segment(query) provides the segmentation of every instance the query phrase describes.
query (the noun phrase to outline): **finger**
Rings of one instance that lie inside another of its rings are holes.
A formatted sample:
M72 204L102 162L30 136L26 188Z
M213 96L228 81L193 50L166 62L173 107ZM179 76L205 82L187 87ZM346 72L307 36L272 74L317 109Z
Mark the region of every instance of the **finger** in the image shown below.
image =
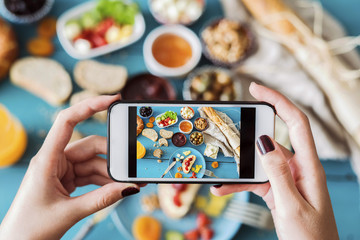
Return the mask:
M69 203L76 213L78 219L81 219L102 209L111 205L124 197L134 194L138 193L140 189L138 185L129 183L114 183L114 182L105 185L93 191L89 192L85 194L72 199L70 203Z
M85 162L78 163L74 165L74 170L76 177L84 177L92 175L99 175L107 178L110 179L107 170L107 163L106 159L99 157L95 157Z
M220 187L215 187L213 185L210 189L211 193L217 196L221 196L226 195L237 192L250 191L257 195L261 197L264 197L268 191L270 187L270 183L266 183L262 184L225 184Z
M293 157L294 153L293 153L289 150L283 146L281 144L277 143L280 149L284 155L287 160L288 160Z
M257 139L256 144L256 148L262 164L263 168L265 172L268 177L273 193L275 202L277 206L286 206L290 203L296 201L300 201L302 198L300 194L295 185L291 172L289 165L278 144L269 137L264 135Z
M81 177L76 177L74 180L75 186L77 187L89 185L93 184L95 185L102 186L109 183L113 183L114 181L108 178L101 175L97 175L95 174L93 175Z
M267 102L275 106L276 111L279 116L286 124L288 126L290 139L295 152L299 156L302 161L300 164L306 169L310 169L319 163L313 161L313 159L317 159L316 150L310 126L308 119L305 114L301 111L290 101L283 95L276 91L257 84L252 82L249 89L251 94L258 100Z
M107 142L106 137L94 135L92 135L79 140L68 145L65 150L65 154L68 160L69 160L74 163L77 162L81 162L93 158L97 155L102 154L106 154L107 152Z
M61 111L58 115L44 142L42 149L50 154L57 154L63 152L71 137L74 128L76 124L82 121L87 119L97 112L99 112L107 109L109 105L120 98L120 95L116 95L112 96L99 96L92 98L90 98L78 103L73 106Z

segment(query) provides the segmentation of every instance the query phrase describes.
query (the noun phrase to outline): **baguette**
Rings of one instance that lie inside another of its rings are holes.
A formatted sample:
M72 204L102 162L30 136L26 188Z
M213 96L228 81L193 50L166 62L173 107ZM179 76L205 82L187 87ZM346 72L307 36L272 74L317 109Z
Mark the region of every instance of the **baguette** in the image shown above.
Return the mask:
M214 122L225 136L228 141L230 145L233 149L238 157L240 157L240 138L222 119L216 112L212 107L205 107L201 108L203 109L205 113L209 118L211 120Z
M59 105L64 103L69 97L72 91L72 86L71 79L69 75L61 64L51 59L36 57L26 57L16 61L12 66L10 70L10 78L13 83L21 87L38 96L53 105Z
M84 60L78 62L75 67L74 71L74 75L76 83L81 87L90 91L95 92L99 94L110 94L118 92L124 87L127 79L127 71L125 67L116 65L105 64L101 63L91 60Z
M347 75L343 73L350 73L349 67L332 53L327 42L320 37L314 34L310 28L297 16L293 10L286 6L284 2L280 0L242 0L247 9L249 10L256 20L270 30L272 37L280 42L288 49L307 72L320 87L328 98L332 109L335 115L344 128L353 138L360 147L360 110L359 106L360 102L360 87L359 78L348 78L348 81L344 80ZM258 28L259 33L263 32Z

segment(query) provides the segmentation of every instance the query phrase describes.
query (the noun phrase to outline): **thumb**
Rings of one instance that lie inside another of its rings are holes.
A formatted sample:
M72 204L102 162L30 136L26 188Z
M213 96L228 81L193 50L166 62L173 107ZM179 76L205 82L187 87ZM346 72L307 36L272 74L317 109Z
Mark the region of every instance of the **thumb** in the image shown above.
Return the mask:
M289 204L287 203L301 196L297 189L294 182L289 165L279 145L272 139L266 135L262 135L256 140L257 149L263 168L269 179L273 193L275 202Z
M80 218L79 220L88 216L113 204L124 197L138 193L140 189L138 185L129 183L119 183L113 182L115 183L109 183L97 189L77 197L73 199L72 204L75 209L76 209L77 217Z

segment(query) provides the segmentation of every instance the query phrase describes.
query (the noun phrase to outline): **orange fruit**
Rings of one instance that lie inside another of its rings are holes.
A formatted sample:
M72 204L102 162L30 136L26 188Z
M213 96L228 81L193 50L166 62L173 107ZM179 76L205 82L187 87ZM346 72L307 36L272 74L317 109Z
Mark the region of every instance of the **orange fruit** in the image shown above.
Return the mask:
M13 164L17 162L22 156L26 148L27 142L27 138L26 133L23 127L20 122L12 117L5 107L0 104L0 133L2 136L0 139L0 167L5 167Z
M175 178L182 178L182 174L178 172L175 174Z
M219 163L216 161L214 161L211 165L212 167L216 169L217 168L219 167Z
M137 142L137 159L140 159L144 157L146 153L146 149L145 148L138 140Z
M42 56L44 57L52 55L52 54L54 51L54 47L53 43L48 39L43 37L39 37L37 38L31 39L27 44L27 50L33 55L38 56Z
M56 33L56 19L51 17L46 17L48 18L45 18L40 22L38 26L37 31L39 35L39 36L47 38L52 38Z
M162 227L160 222L156 219L150 216L141 216L137 218L136 218L134 222L132 227L134 238L137 240L159 240L161 236L161 231Z

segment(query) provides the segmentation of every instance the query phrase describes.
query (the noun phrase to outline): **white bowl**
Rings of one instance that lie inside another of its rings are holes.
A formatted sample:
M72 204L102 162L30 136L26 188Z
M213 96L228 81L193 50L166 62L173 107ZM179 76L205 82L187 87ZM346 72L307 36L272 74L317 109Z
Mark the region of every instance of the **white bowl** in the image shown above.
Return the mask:
M193 31L181 25L165 25L157 28L150 32L145 40L143 49L143 53L146 67L152 74L165 77L180 77L185 75L189 73L193 69L194 69L200 60L202 52L200 40ZM167 67L159 63L154 57L152 53L152 46L155 40L161 35L168 33L173 34L183 38L190 44L192 51L192 55L189 61L184 65L180 67L175 68Z
M204 72L213 71L222 71L226 73L230 76L232 80L234 85L235 95L235 101L239 101L243 100L243 89L241 81L238 75L236 75L229 70L224 68L213 66L203 66L201 67L196 69L188 75L183 85L183 92L182 90L184 100L196 100L191 97L191 82L195 76L196 76Z
M76 59L86 59L95 57L106 54L125 47L139 40L144 33L145 29L145 22L143 16L140 12L135 16L135 22L133 26L133 32L127 40L112 43L99 47L91 49L85 53L80 52L74 47L72 42L65 37L64 30L66 24L69 20L74 19L80 18L82 14L96 7L98 1L91 1L79 5L67 11L61 15L58 19L56 29L57 27L57 34L60 42L66 52L72 57Z
M192 122L188 120L182 120L179 124L179 131L184 134L190 134L192 131L194 127ZM181 130L180 126L182 122L189 122L191 125L192 126L190 131L189 132L185 132Z
M160 117L164 114L165 114L165 112L160 114L155 117L155 122L157 126L158 127L162 129L162 128L166 128L174 125L178 122L178 117L176 116L175 122L172 124L165 126L160 126L157 122L156 120L159 116Z

